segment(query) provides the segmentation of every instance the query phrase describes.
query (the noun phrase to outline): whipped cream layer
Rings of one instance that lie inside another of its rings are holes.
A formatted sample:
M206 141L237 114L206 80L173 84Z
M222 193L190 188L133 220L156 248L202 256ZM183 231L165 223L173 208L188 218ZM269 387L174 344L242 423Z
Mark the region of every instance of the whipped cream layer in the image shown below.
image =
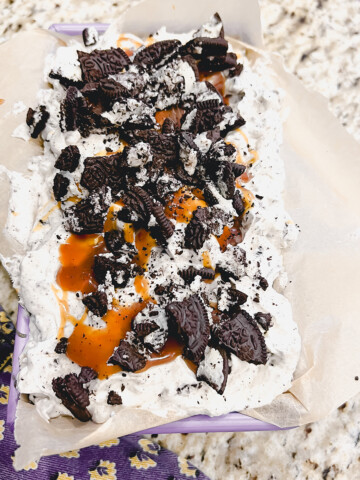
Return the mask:
M156 287L177 284L173 300L180 302L192 294L203 294L221 310L226 309L228 300L225 294L218 298L221 277L217 276L211 283L205 282L198 276L187 286L178 272L190 265L199 269L204 268L204 254L212 267L230 268L238 279L232 279L232 286L248 296L242 307L251 317L260 312L271 314L271 328L261 328L268 353L267 364L257 365L243 361L233 354L229 357L230 371L224 393L220 396L206 381L199 381L181 355L171 362L154 366L141 373L120 371L104 379L94 379L89 382L89 411L94 422L103 423L122 408L130 407L152 411L160 416L176 415L188 416L201 413L213 416L269 404L277 395L289 389L300 351L300 340L297 327L292 318L291 305L282 293L287 281L282 258L282 250L291 246L299 232L285 210L283 199L284 167L278 151L282 141L282 92L273 82L270 68L265 57L248 59L245 50L236 52L243 66L241 75L225 79L225 92L230 95L230 106L246 120L244 127L226 134L225 141L234 145L241 158L249 161L247 182L241 186L249 192L249 206L243 218L244 237L241 243L228 246L223 253L215 236L211 234L198 251L181 247L186 223L174 222L174 234L168 239L166 251L158 245L152 248L144 278L149 282L149 296L158 300ZM84 160L108 149L114 153L123 147L118 136L93 132L84 139L77 130L65 132L59 128L60 106L65 97L65 90L56 79L48 77L49 72L57 72L76 82L81 80L81 71L76 52L117 46L106 38L100 38L96 45L88 47L72 39L67 47L59 47L46 61L45 76L53 87L39 92L38 103L45 106L50 115L42 134L44 141L44 155L30 160L28 179L9 173L13 188L11 210L22 214L18 216L9 215L8 231L26 250L26 255L5 259L5 263L19 292L21 302L30 313L30 338L21 357L17 386L20 392L29 395L43 419L70 414L52 389L53 378L80 372L80 367L63 354L54 353L60 327L68 338L75 327L70 321L63 325L61 310L65 294L57 284L56 277L60 267L59 249L71 236L65 228L62 213L54 200L52 192L54 175L58 172L54 165L62 150L69 145L76 145L80 153L79 165L69 177L69 187L63 203L71 204L71 197L85 198L86 193L78 187L84 168ZM132 280L123 288L115 288L107 281L103 287L111 304L125 305L142 300ZM127 121L131 113L153 117L156 109L137 102L132 102L125 112L116 102L103 116L114 123ZM177 38L184 43L199 35L219 36L219 25L210 22L199 31L178 35L160 29L153 37L155 41ZM137 143L128 158L131 166L139 168L137 186L143 186L146 181L147 144ZM176 66L176 76L183 81L186 93L201 95L192 70L183 62ZM68 310L74 318L80 320L86 311L80 293L66 292ZM199 369L201 373L213 365L215 380L222 382L222 372L215 369L221 358L208 346ZM235 215L232 203L213 189L220 209L230 215ZM198 162L190 153L182 160L187 174L192 175ZM89 312L85 323L96 328L105 328L104 320ZM194 138L198 148L206 155L210 142L203 133ZM110 391L121 392L122 405L116 406L106 403ZM178 190L164 171L158 181L171 192ZM175 103L171 98L158 96L157 111ZM259 286L259 278L266 279L268 286L265 290ZM142 46L142 40L131 35L133 41ZM117 228L121 230L124 224L118 219ZM206 308L211 322L211 309L207 304ZM27 221L21 221L26 211ZM242 261L244 251L247 262ZM112 75L119 82L120 76Z

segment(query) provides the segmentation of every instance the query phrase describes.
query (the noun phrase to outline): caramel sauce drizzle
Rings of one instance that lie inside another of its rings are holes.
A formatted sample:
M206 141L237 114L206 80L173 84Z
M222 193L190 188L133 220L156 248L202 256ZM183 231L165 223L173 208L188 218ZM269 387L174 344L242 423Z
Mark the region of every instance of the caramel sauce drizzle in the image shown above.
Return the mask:
M152 248L156 246L157 244L156 240L152 237L148 231L144 229L141 229L136 232L135 237L135 246L138 252L135 261L139 266L147 270L147 264L150 257Z
M204 208L208 205L203 199L199 198L199 189L194 189L192 190L187 187L182 187L175 193L167 204L165 209L165 213L169 218L174 219L180 223L189 223L193 215L194 211L200 208Z
M92 269L95 255L106 252L106 247L102 235L93 234L89 235L76 235L72 234L65 243L60 246L59 251L59 258L61 265L56 278L57 283L63 291L71 291L75 292L79 291L86 294L96 291L98 284L93 276Z

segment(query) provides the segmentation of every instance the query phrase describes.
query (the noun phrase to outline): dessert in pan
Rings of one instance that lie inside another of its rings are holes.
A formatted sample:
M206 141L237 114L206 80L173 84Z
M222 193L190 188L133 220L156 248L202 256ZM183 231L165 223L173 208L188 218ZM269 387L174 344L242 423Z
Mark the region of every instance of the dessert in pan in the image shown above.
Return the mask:
M280 157L282 92L273 84L265 59L248 59L246 49L235 52L225 37L220 17L216 13L206 25L186 34L170 34L164 27L144 41L131 34L119 35L116 45L109 45L92 28L83 31L83 43L74 40L61 47L47 59L45 73L50 87L39 92L39 105L27 113L26 121L32 138L42 136L45 154L32 160L31 169L42 181L33 207L38 216L27 242L27 254L7 264L30 316L30 338L21 357L17 388L28 396L44 419L69 414L82 421L103 422L123 408L140 408L164 416L175 412L184 416L199 413L216 415L266 404L289 387L299 354L300 340L288 300L279 292L286 284L281 252L296 240L297 229L284 209L282 197L284 170ZM14 192L11 205L16 209L22 198Z

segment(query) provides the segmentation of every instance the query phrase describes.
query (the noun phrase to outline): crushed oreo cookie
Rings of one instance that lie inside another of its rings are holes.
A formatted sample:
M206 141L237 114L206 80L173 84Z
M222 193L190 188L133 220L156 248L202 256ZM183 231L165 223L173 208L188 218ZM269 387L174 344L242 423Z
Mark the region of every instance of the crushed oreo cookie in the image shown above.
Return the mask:
M124 255L125 258L122 258L123 262L118 261L114 256L101 255L97 255L94 257L93 272L95 278L98 283L101 284L105 283L106 277L109 272L112 284L118 288L123 288L126 284L131 274L131 270L129 265L133 255L132 254Z
M136 315L132 322L132 330L137 336L145 347L150 350L157 353L161 352L168 338L168 321L164 310L162 307L150 303L140 312Z
M209 268L205 268L197 269L193 267L189 267L188 269L179 271L179 274L187 284L190 284L195 278L198 274L202 279L207 280L213 280L215 277L215 271Z
M199 296L195 294L180 302L173 302L168 304L165 309L173 328L177 331L180 336L185 343L185 347L183 355L195 363L199 363L203 357L209 339L210 329L208 315L205 306Z
M99 36L98 32L95 27L91 26L86 28L82 31L82 36L84 45L86 46L90 46L94 45L98 42L99 38Z
M79 148L75 145L70 145L62 149L60 154L54 165L57 169L64 171L73 172L75 171L79 164L80 156Z
M215 206L216 207L200 208L195 211L191 220L185 230L185 247L197 250L201 248L206 240L209 238L210 234L221 235L224 226L231 221L228 215L222 210Z
M108 309L108 302L106 293L102 291L98 291L91 293L83 298L83 304L94 314L102 318L106 313Z
M66 337L61 337L59 341L55 347L55 352L59 354L63 354L66 353L68 344L68 338Z
M54 197L56 201L61 201L67 194L70 181L68 178L63 175L59 173L57 173L54 178L53 185L53 189Z
M236 212L241 217L245 210L245 206L242 199L241 195L238 190L236 191L235 191L232 202L234 208Z
M254 317L257 323L263 328L266 333L268 330L272 325L272 317L270 313L266 313L259 312L255 313Z
M112 405L122 405L122 400L121 396L114 391L113 390L109 392L107 399L107 404Z
M130 60L126 53L120 48L113 48L106 50L98 50L96 49L89 53L80 51L78 51L78 57L84 81L87 82L95 82L110 75L118 73L130 64Z
M121 340L119 346L115 350L113 354L108 361L109 364L117 365L121 366L124 370L134 372L140 370L145 367L146 363L146 358L140 353L139 353L135 347L125 340Z
M65 222L65 228L69 231L76 234L81 234L102 233L105 221L107 212L111 202L111 198L106 191L106 187L102 187L102 188L93 192L86 198L82 200L72 207L68 208L64 211L66 221Z
M227 353L223 348L219 347L207 346L205 352L204 358L200 363L197 369L196 376L199 381L204 381L207 383L220 395L224 393L227 382L229 371L229 363Z
M175 228L174 224L165 216L164 210L161 204L156 204L154 203L152 207L152 213L154 216L160 228L162 234L165 239L169 238L173 235Z
M84 169L79 184L89 190L90 192L100 188L106 185L116 191L120 189L122 183L119 168L121 164L122 154L114 154L116 155L88 157L84 161Z
M267 352L264 338L256 323L250 315L242 309L241 311L231 318L221 323L215 325L215 328L213 329L214 335L221 345L242 360L250 363L259 364L265 364L267 360Z
M52 383L52 387L55 394L62 402L65 407L74 415L74 417L83 422L89 421L91 419L91 415L86 407L89 405L89 396L88 392L79 381L75 374L70 374L63 377L58 377L53 379Z
M79 383L83 384L88 383L98 377L98 375L96 371L90 367L82 367L80 372L78 376L78 379Z
M139 50L136 54L132 63L140 65L144 67L150 67L152 68L160 66L171 59L178 53L181 43L179 40L164 40L152 44Z
M31 137L36 139L45 127L48 120L50 116L49 112L47 112L45 105L41 105L34 110L30 107L27 112L26 119L26 123L29 127Z
M209 57L225 56L228 48L228 42L222 37L213 38L209 37L196 37L191 40L183 47L183 51L198 59Z
M133 189L128 191L123 195L123 199L124 203L129 209L133 210L137 217L140 222L147 225L150 219L151 211L152 213L153 204L150 196L143 188L139 187L134 187Z
M123 232L118 230L111 230L104 233L104 238L107 249L116 257L119 257L123 255L127 255L130 262L136 253L135 247L131 244L125 241Z

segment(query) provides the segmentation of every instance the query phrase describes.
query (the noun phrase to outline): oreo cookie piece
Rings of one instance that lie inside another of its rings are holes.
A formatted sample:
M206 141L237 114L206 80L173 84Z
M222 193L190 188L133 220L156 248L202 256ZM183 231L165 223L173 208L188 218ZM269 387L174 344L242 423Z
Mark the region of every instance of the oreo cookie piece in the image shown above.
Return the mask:
M223 106L219 99L214 99L198 102L194 105L194 109L190 111L187 115L183 117L182 129L197 134L214 129L217 125L221 123L228 108Z
M93 369L90 367L85 367L87 366L83 367L82 367L79 376L78 374L78 379L79 383L83 384L88 383L93 380L97 378L98 376L97 372Z
M227 55L226 54L228 47L228 42L224 38L220 37L215 38L207 37L196 37L185 44L182 50L197 59L201 59L205 57L214 57Z
M175 135L161 134L154 130L134 130L129 136L129 131L126 139L131 145L135 145L136 143L141 142L148 143L150 146L151 152L154 158L164 159L166 161L176 160L178 153L178 144Z
M65 226L66 230L76 234L82 234L101 233L105 222L107 212L111 202L111 196L109 191L105 186L100 189L93 192L86 198L64 211L65 219Z
M161 132L164 134L173 134L176 132L177 128L175 124L171 119L167 117L164 121L162 125Z
M238 190L236 190L235 194L234 194L232 203L235 210L238 215L240 216L244 213L245 209L245 207L241 196Z
M191 284L195 277L199 275L202 279L207 280L214 280L215 276L215 271L209 268L205 268L197 269L196 268L191 266L188 269L179 271L179 274L187 284Z
M178 333L186 345L183 354L185 357L198 364L204 356L205 349L209 340L210 329L208 315L205 307L199 296L195 294L180 302L173 302L167 305L165 309L167 315L172 326Z
M73 86L80 89L84 86L84 82L81 80L77 80L69 78L66 77L62 75L61 71L55 71L51 70L49 74L49 77L53 79L59 80L60 84L67 89L71 86Z
M203 189L203 193L204 199L208 206L213 206L219 204L219 200L218 199L214 193L212 189L213 188L215 189L215 187L213 187L212 188L208 185L206 185Z
M65 354L67 350L68 342L68 338L66 337L61 337L59 341L55 347L55 352L59 354Z
M259 282L260 287L265 291L266 291L269 285L268 282L264 277L260 277Z
M232 169L230 162L217 162L218 166L215 172L215 175L212 175L212 178L220 194L226 199L233 199L235 192L235 176Z
M154 202L152 208L152 213L154 216L158 225L160 228L162 235L166 240L170 238L173 234L175 230L175 226L174 225L165 215L164 210L162 205Z
M78 51L78 58L82 72L83 78L86 82L95 82L110 75L118 73L130 64L130 60L126 53L120 48L112 48L107 50L98 50L96 49L89 53L80 51Z
M148 81L149 76L145 69L137 65L132 64L129 69L124 72L115 75L115 80L129 90L132 97L137 98L143 91Z
M226 109L223 120L220 125L220 132L222 137L225 138L228 133L233 130L241 127L246 123L242 116L233 112L230 107L225 107Z
M231 163L231 167L235 177L237 177L236 178L240 176L245 172L246 168L246 166L238 163Z
M259 328L253 318L246 311L242 310L232 318L216 325L214 329L214 334L219 343L242 360L249 363L260 364L265 364L267 360L267 351L264 338Z
M53 185L53 189L54 197L56 201L61 201L63 197L67 194L70 181L68 178L59 173L57 173L54 178Z
M230 313L235 313L233 312L237 310L237 307L242 305L247 302L248 296L248 295L241 291L234 288L229 289L229 295L231 300L234 304L230 306Z
M217 38L215 37L220 37L224 38L224 29L222 21L220 15L216 12L210 19L209 21L204 24L195 32L194 36L197 37L204 37L204 36Z
M208 152L208 164L210 165L214 164L215 166L217 161L225 161L230 162L232 166L235 165L243 166L235 163L237 156L237 151L235 147L231 144L226 143L220 136L220 129L217 131L218 135L216 139L212 144Z
M198 65L199 70L203 72L218 72L223 71L229 69L234 69L237 64L237 58L236 54L232 52L225 53L227 55L214 57L213 56L202 58Z
M35 110L30 107L27 112L26 119L26 123L29 127L31 138L37 138L38 136L45 127L48 120L50 116L49 112L47 112L45 105L39 105Z
M239 63L237 63L234 68L231 68L228 73L228 76L231 78L235 77L240 75L243 69L243 65Z
M70 86L67 90L65 99L61 103L60 108L61 120L61 124L62 130L71 131L75 131L79 124L78 117L78 96L79 92L76 87Z
M121 128L125 130L147 129L155 127L156 121L154 115L155 111L154 108L139 100L131 98L121 98L114 103L111 110L108 112L103 113L102 117L105 117L110 123L112 127Z
M132 190L128 190L122 197L124 203L127 207L135 212L139 221L143 223L148 224L152 210L153 206L152 199L146 191L140 187L136 186Z
M231 316L236 314L241 311L241 307L247 300L248 296L244 293L232 287L227 283L225 286L220 288L218 292L218 309L226 313Z
M125 242L123 232L118 230L111 230L104 233L104 238L107 249L116 257L119 257L125 253L133 252L134 256L136 252L134 246L130 243Z
M62 402L65 407L74 415L74 417L83 422L89 421L91 419L91 415L86 407L90 404L88 392L82 385L75 374L70 374L63 377L57 377L52 380L52 387L55 394Z
M120 173L124 174L125 173L121 167L124 162L123 156L121 153L108 156L101 156L89 157L84 160L84 169L80 181L80 185L84 187L91 192L104 186L108 186L117 193L121 188L123 180Z
M227 355L224 349L220 347L216 347L207 346L205 352L204 358L200 363L197 369L196 376L199 381L204 381L210 385L217 393L221 395L224 393L227 382L229 371L229 364Z
M132 330L142 342L145 347L154 352L161 352L168 338L168 324L166 315L164 309L154 304L150 303L140 312L136 315L132 322Z
M70 145L62 149L60 154L54 165L57 169L65 171L72 172L71 173L75 171L79 164L80 157L80 153L79 148L75 145Z
M114 391L113 390L109 392L107 399L107 404L112 405L120 405L122 404L122 400L121 396Z
M89 82L84 85L80 90L83 96L96 103L99 99L99 93L100 95L99 88L99 82Z
M165 40L156 42L142 49L137 52L132 63L140 65L144 67L158 67L163 65L171 59L178 54L181 43L179 40Z
M123 288L125 286L131 275L130 263L134 255L134 252L127 252L121 257L121 261L119 261L114 257L106 255L98 255L94 257L94 261L93 270L94 276L97 282L101 284L105 283L106 278L109 271L112 283L115 287L119 287Z
M259 312L255 313L254 317L257 323L263 328L266 333L268 330L272 325L272 317L270 313L266 313Z
M192 176L195 172L196 167L199 161L200 164L202 158L201 153L198 147L194 141L194 136L189 133L183 132L178 136L179 148L179 157L184 166L185 171Z
M221 210L221 209L215 206L215 207L200 208L195 211L191 220L185 230L185 247L197 250L201 248L206 240L209 238L210 234L221 235L224 226L232 221L232 217Z
M90 46L94 45L98 42L99 36L98 32L95 27L91 26L86 28L82 31L82 36L84 45L86 46Z
M102 291L96 291L98 292L91 293L83 298L82 302L92 313L102 318L106 313L108 309L108 302L106 293Z
M190 55L186 55L182 57L182 60L187 62L189 64L193 71L195 76L195 80L197 81L201 80L200 79L199 71L197 63L194 58Z
M120 83L111 78L107 78L99 80L99 91L103 98L112 103L119 99L132 97L130 91L124 86Z
M145 337L155 331L159 329L159 327L155 321L154 321L150 318L151 319L147 320L137 323L133 323L133 330L139 338Z
M109 364L117 365L121 366L124 370L134 372L140 370L145 367L146 363L146 358L140 353L139 353L135 347L125 340L121 340L119 346L115 350L113 354L108 361Z

